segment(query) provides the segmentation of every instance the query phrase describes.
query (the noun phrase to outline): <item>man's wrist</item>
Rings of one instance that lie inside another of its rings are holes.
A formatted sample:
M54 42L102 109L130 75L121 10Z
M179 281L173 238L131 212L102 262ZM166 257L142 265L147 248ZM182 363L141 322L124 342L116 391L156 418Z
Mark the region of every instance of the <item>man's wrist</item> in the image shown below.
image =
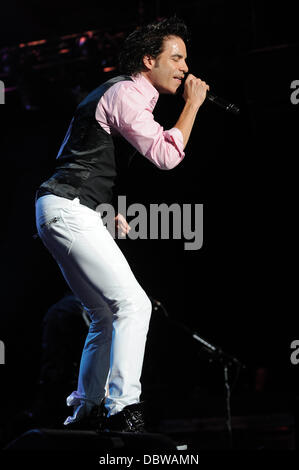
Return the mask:
M187 99L185 102L185 108L190 109L192 111L197 112L200 106L201 105L199 105L192 100Z

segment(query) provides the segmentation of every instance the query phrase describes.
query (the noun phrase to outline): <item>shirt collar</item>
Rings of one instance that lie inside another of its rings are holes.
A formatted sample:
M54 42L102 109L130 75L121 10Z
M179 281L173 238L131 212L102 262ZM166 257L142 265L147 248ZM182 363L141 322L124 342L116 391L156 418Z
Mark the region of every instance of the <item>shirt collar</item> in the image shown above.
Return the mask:
M159 97L159 93L157 90L143 74L140 73L135 76L130 77L133 79L133 80L144 94L149 101L153 109L155 106Z

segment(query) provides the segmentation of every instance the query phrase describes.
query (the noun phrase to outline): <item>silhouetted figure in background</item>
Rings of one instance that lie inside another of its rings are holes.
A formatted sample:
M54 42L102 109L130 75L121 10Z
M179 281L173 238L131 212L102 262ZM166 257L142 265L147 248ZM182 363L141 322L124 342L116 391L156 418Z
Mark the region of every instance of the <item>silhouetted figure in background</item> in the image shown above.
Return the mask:
M82 350L89 327L90 320L80 301L69 291L63 298L49 308L42 321L42 353L40 363L40 372L36 386L33 400L26 409L10 420L6 432L8 440L33 427L61 428L63 417L67 411L65 400L65 394L77 384L79 367Z

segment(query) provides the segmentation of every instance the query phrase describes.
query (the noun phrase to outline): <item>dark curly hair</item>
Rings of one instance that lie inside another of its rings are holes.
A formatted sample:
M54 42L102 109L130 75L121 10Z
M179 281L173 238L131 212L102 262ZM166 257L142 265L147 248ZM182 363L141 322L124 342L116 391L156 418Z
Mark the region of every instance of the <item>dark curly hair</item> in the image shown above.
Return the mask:
M165 38L172 36L179 36L186 44L189 40L189 35L186 24L180 19L175 16L170 17L138 28L127 37L120 51L118 59L118 67L120 72L129 75L135 75L143 70L144 70L143 57L147 54L155 58L163 51L163 42Z

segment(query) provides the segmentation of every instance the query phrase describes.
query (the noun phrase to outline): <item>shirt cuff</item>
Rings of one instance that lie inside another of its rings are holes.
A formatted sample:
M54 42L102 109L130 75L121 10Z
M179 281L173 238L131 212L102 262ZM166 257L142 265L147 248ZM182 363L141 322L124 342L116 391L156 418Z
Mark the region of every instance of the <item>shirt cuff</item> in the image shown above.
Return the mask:
M180 155L181 159L183 159L185 155L184 150L183 136L181 131L177 128L174 127L169 130L165 131L165 135L167 139L167 140L171 141L176 148Z

